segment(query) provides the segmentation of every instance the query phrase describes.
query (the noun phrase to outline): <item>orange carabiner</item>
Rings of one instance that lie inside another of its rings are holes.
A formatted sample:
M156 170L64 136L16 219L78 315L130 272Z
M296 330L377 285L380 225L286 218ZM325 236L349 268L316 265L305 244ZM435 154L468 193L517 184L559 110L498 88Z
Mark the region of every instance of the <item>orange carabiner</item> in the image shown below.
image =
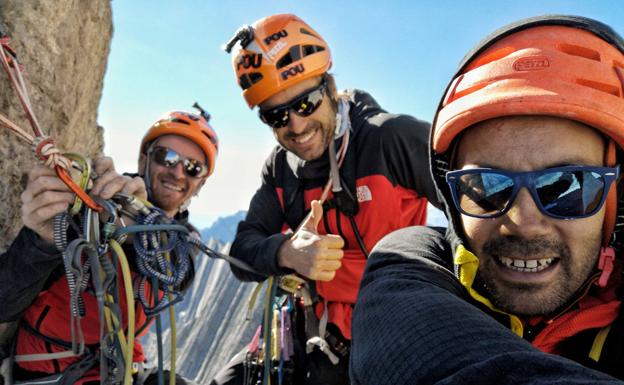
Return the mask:
M60 166L56 165L55 170L58 177L90 208L98 212L102 212L103 208L96 202L83 190L78 186L67 172L67 171Z

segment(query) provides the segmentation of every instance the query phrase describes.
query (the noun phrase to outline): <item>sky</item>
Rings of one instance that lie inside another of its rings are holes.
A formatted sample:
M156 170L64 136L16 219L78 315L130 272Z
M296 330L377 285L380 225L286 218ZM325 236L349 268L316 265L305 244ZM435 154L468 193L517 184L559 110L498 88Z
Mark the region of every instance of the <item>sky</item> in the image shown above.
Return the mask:
M383 108L393 113L405 113L430 122L441 95L464 54L495 29L522 18L543 14L572 14L594 18L607 24L623 35L624 0L533 1L484 0L478 1L416 1L322 0L308 1L120 0L113 0L113 36L97 123L104 127L105 153L114 159L118 171L136 172L139 145L142 137L151 124L167 112L177 110L195 111L190 107L196 101L212 114L211 124L219 136L220 150L215 171L191 205L191 221L200 228L207 227L216 219L247 208L251 198L260 185L260 172L265 159L276 144L272 131L259 120L256 111L248 109L235 79L230 56L220 48L240 26L275 13L295 13L325 38L331 49L334 75L339 89L358 88L370 92Z

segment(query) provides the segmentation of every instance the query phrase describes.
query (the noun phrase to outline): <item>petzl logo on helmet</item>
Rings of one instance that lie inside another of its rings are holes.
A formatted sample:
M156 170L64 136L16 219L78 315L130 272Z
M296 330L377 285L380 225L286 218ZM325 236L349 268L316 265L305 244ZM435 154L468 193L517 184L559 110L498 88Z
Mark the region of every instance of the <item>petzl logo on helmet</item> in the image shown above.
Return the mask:
M282 41L283 42L278 42L274 47L269 50L266 54L269 59L273 60L278 53L285 47L288 45L286 43Z
M521 58L517 60L513 63L513 69L517 71L526 71L541 70L551 66L548 59L546 56L532 56L528 57Z
M262 62L262 54L258 54L255 53L251 54L242 55L237 64L237 71L240 71L242 65L243 69L247 69L251 67L256 68L260 67L260 66Z
M269 45L272 41L276 41L283 37L286 37L288 34L286 30L281 30L280 32L272 34L264 39L264 43L267 45Z
M305 70L303 64L299 64L285 70L285 71L281 72L281 76L283 80L287 80L290 76L295 76L304 72Z

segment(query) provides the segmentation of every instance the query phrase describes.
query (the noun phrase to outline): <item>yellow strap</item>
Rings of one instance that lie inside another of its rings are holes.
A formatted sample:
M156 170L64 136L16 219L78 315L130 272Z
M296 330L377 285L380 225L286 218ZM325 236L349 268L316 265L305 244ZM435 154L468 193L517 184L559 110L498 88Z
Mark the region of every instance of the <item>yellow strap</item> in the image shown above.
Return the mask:
M271 324L271 352L270 356L273 361L279 361L281 353L279 323L280 311L276 309L273 309L273 316Z
M608 334L611 328L611 325L608 325L600 330L597 334L592 345L589 355L590 358L597 362L599 361L602 351L605 342Z
M269 318L269 312L272 312L272 300L271 296L272 290L274 284L275 276L270 276L267 280L267 289L265 297L264 316L263 336L263 340L266 346L267 341L270 341L271 335L271 326L268 322ZM265 359L271 361L271 352L265 350L267 349L263 349ZM267 385L271 385L271 380L270 375L267 381Z
M249 321L251 318L259 292L260 292L262 287L266 281L262 281L264 282L258 282L255 287L250 298L248 305L247 313L246 317L246 321Z
M520 337L523 337L523 327L522 323L518 317L498 309L486 298L477 292L472 286L476 277L477 272L479 265L479 260L474 254L466 249L463 245L459 245L454 256L454 263L459 266L459 278L460 282L469 292L469 293L474 299L483 304L493 311L507 315L510 320L511 330Z

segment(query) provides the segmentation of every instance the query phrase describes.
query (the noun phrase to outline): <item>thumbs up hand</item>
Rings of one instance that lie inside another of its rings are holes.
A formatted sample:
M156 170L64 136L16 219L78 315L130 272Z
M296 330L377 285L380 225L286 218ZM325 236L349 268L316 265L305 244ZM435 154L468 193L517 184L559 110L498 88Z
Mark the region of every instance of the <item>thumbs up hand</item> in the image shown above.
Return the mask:
M291 268L300 274L312 280L329 281L333 279L337 271L341 266L341 261L344 253L342 249L344 242L340 236L331 234L325 235L319 235L317 229L319 223L323 216L322 204L318 201L312 201L310 215L308 215L299 228L290 239L283 243L278 252L278 264L283 267Z

